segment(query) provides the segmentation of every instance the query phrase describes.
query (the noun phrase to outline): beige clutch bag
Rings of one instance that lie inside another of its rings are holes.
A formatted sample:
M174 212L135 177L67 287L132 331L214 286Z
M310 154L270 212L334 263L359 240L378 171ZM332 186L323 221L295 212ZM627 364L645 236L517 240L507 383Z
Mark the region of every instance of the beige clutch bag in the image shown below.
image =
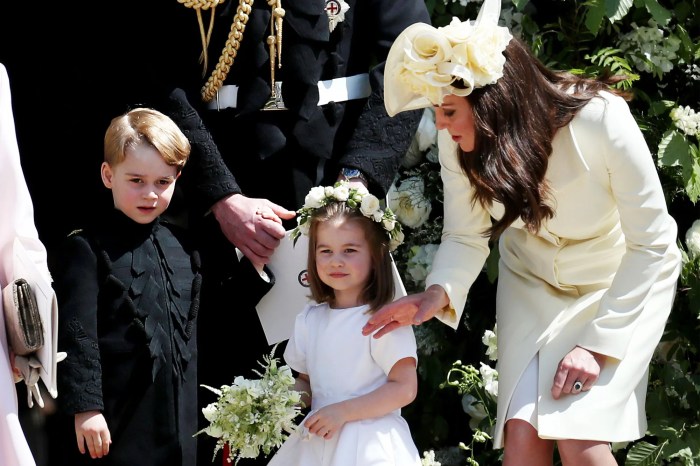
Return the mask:
M2 292L3 296L4 312L7 336L11 348L16 355L25 355L35 352L44 345L44 336L43 327L37 303L30 286L25 279L16 279L5 287Z

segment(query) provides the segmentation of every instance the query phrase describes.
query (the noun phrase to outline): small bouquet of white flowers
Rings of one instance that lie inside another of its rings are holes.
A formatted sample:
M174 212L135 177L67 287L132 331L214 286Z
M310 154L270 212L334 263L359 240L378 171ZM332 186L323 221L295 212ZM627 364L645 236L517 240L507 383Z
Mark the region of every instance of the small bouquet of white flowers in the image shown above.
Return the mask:
M273 357L277 346L276 344L270 354L264 356L264 362L259 362L265 372L253 371L261 377L252 381L241 376L236 377L232 385L225 385L218 389L205 385L200 385L215 393L218 397L217 401L208 405L201 411L211 424L194 435L205 433L217 439L213 457L228 444L230 455L229 461L236 463L242 458L257 458L261 450L266 456L280 446L288 436L297 426L293 420L300 414L302 408L301 393L293 389L295 381L291 369L286 365L278 366L279 359Z

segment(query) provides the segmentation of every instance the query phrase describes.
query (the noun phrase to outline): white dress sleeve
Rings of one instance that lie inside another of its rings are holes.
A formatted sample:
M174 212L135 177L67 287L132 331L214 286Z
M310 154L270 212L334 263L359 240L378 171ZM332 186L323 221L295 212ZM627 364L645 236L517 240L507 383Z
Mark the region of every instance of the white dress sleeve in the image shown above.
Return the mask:
M417 349L415 337L412 326L403 326L379 338L370 338L370 352L374 360L382 369L387 376L396 362L404 358L410 357L415 359L417 364Z

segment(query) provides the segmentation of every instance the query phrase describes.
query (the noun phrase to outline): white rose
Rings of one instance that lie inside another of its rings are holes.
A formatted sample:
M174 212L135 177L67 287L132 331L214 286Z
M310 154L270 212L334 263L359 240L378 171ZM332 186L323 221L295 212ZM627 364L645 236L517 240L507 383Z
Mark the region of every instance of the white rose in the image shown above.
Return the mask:
M332 197L334 193L334 187L332 186L327 186L324 188L324 197Z
M388 198L389 206L396 215L397 219L403 224L411 228L416 228L423 224L429 217L432 210L432 206L429 200L424 197L424 182L421 178L416 176L407 179L402 182L400 187L392 186L388 194Z
M438 28L439 31L450 41L453 46L459 43L464 43L471 39L475 29L471 21L466 21L462 22L459 18L453 17L449 25Z
M343 202L344 202L348 199L349 195L349 188L347 184L341 184L340 186L333 188L333 197L337 200Z
M399 79L404 82L411 91L424 96L437 105L442 103L443 88L453 83L454 77L438 70L438 65L450 60L452 47L446 36L434 28L427 26L414 35L411 39L407 39L404 45L404 57L402 65L399 71Z
M224 433L221 427L211 424L209 426L205 428L205 432L210 436L216 438L220 438L223 434Z
M373 221L380 223L383 221L383 213L381 210L377 210L373 212L371 216Z
M395 224L395 220L388 218L383 218L382 221L383 226L385 230L390 231L394 230Z
M468 43L456 45L454 52L457 57L467 56L466 64L473 74L475 86L479 87L495 83L503 74L505 59L503 52L508 44L512 37L507 28L498 26L490 23L486 23L478 26Z
M372 217L379 208L380 204L378 198L372 194L368 194L362 198L360 209L363 215L368 217Z
M395 250L398 246L402 244L404 240L404 233L401 231L397 231L399 232L396 232L395 236L390 239L390 243L389 244L390 250Z
M207 407L202 408L202 412L205 418L206 419L210 422L214 422L216 418L218 413L217 406L215 403L211 403L206 406Z
M322 187L313 187L305 197L305 201L304 208L318 208L322 206L322 202L325 196L325 189Z
M368 194L369 194L369 192L367 188L362 184L358 184L354 186L354 188L360 196L364 196Z
M695 258L700 257L700 219L694 221L690 228L687 231L685 236L686 244L689 254L691 258Z
M446 36L434 28L424 28L422 31L417 33L404 49L405 53L403 66L412 71L418 73L424 73L435 69L436 64L449 60L452 53L452 45Z

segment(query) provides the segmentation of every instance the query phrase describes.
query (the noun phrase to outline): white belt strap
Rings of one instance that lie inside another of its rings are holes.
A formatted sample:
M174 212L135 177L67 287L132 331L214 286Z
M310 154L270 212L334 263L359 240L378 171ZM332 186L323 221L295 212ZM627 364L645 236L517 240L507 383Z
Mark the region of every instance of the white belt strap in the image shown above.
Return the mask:
M348 77L338 78L318 82L319 96L318 106L327 104L331 102L341 102L369 97L371 94L371 87L369 81L369 75L364 73ZM228 108L237 108L238 85L224 85L219 90L216 97L207 104L207 108L213 110L220 110Z

